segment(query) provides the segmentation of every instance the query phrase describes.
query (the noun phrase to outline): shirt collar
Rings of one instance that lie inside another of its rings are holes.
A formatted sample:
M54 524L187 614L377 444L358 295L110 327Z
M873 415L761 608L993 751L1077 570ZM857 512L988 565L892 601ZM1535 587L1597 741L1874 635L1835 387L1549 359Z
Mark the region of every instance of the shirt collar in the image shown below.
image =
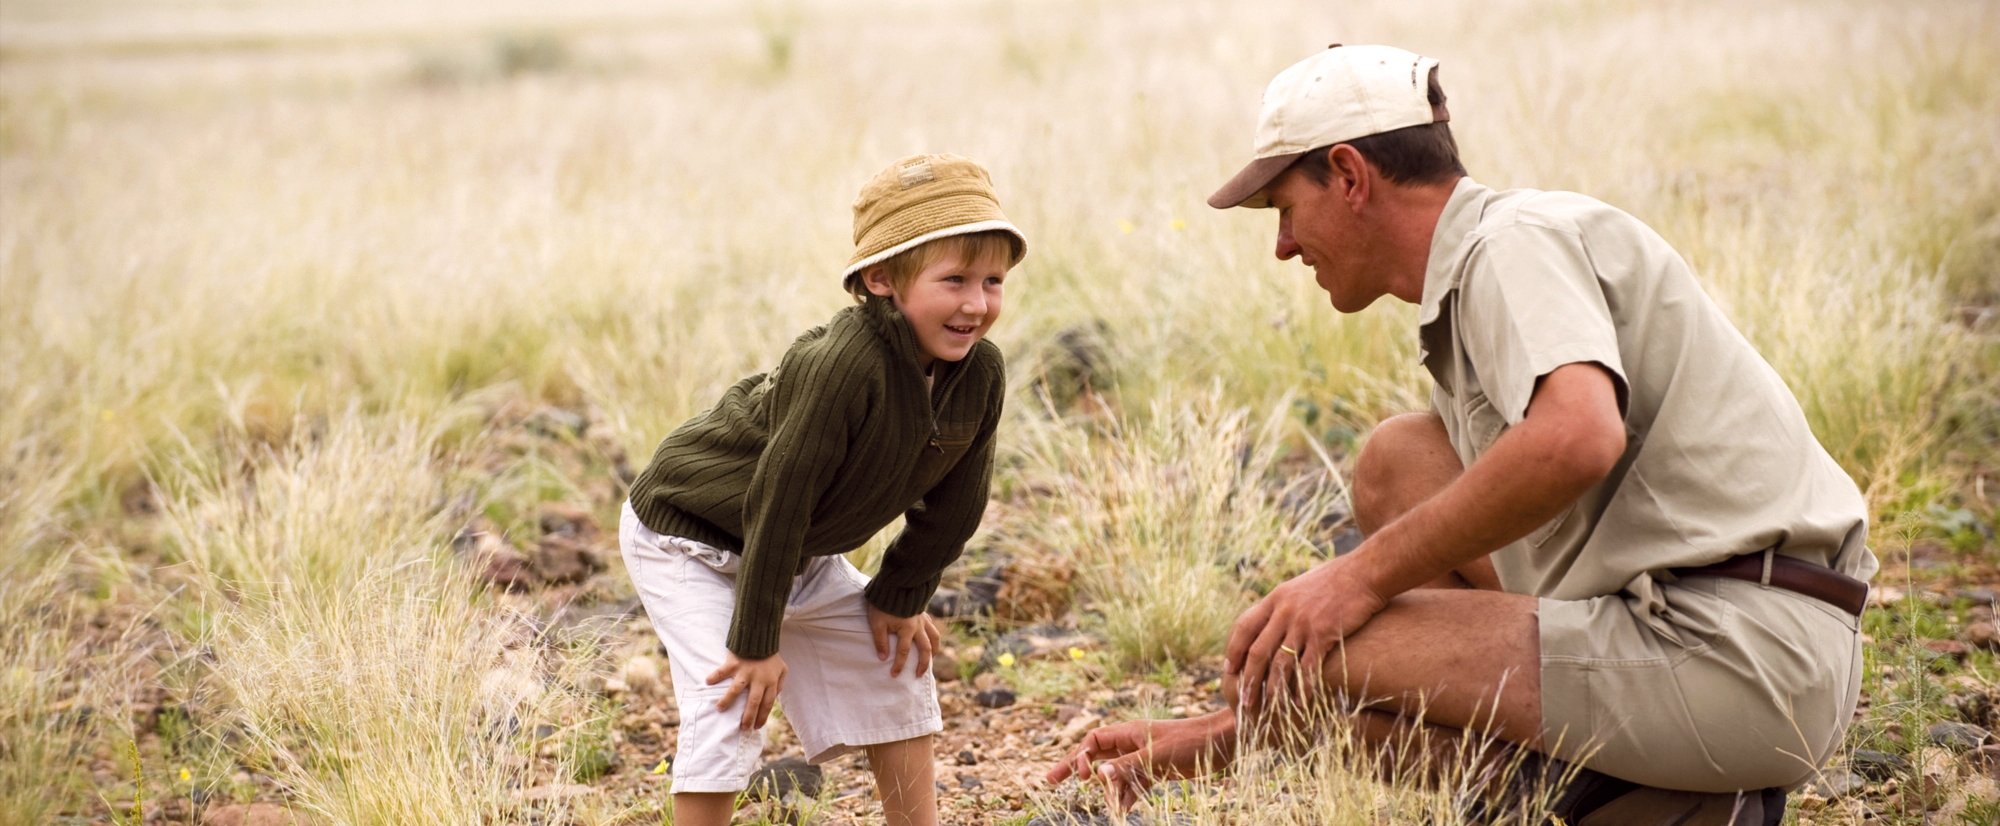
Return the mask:
M1431 243L1420 304L1418 322L1420 327L1433 323L1439 316L1445 296L1457 287L1462 268L1458 259L1467 238L1476 227L1494 191L1466 176L1460 178L1439 217Z

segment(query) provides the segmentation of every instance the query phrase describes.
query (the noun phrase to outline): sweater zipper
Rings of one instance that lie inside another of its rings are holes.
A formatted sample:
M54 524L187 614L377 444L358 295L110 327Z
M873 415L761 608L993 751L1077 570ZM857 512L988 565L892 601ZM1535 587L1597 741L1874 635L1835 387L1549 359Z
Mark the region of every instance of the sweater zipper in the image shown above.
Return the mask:
M964 373L965 366L961 363L953 369L938 392L935 405L931 404L927 394L926 405L929 409L931 434L927 446L942 455L944 450L940 440L941 434L938 424L938 412L946 403Z

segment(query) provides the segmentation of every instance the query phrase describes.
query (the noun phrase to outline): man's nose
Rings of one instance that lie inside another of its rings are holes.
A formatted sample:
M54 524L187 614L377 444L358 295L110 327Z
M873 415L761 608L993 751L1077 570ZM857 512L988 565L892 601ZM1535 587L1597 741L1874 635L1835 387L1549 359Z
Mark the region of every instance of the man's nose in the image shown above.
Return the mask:
M1292 237L1288 227L1281 225L1277 237L1277 242L1275 251L1276 257L1280 260L1288 260L1300 254L1301 250Z

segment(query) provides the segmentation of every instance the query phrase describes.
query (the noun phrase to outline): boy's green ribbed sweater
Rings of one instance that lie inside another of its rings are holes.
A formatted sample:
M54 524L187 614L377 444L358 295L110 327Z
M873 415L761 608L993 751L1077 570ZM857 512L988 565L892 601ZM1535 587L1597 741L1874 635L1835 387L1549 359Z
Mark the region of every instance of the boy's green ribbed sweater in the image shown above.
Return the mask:
M889 300L877 297L838 312L830 322L798 337L774 371L749 377L732 386L714 407L671 432L634 483L629 499L640 521L658 533L691 539L742 555L728 649L743 659L759 659L776 653L784 608L795 577L808 557L845 553L859 546L901 514L907 523L888 549L865 598L883 611L905 618L925 609L945 567L956 559L984 513L992 464L993 440L1005 392L1004 363L997 345L982 340L961 363L936 362L934 388L927 389L914 332Z

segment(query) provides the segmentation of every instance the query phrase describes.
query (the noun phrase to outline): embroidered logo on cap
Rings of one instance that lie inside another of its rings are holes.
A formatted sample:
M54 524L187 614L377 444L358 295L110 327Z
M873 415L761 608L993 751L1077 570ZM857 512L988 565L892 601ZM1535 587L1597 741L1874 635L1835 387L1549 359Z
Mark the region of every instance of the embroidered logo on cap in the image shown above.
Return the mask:
M914 162L901 168L900 173L901 186L905 189L934 180L935 176L930 161L926 159Z

